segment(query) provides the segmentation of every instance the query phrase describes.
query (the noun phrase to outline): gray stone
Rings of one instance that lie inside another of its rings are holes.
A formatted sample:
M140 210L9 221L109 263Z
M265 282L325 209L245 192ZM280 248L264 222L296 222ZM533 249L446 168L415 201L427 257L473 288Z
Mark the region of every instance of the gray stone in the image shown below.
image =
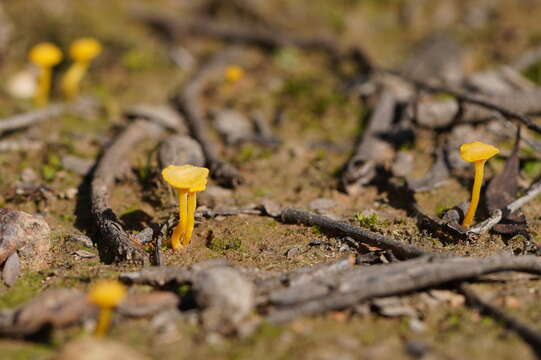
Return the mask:
M2 278L4 282L7 286L12 286L20 275L21 267L20 260L16 251L10 255L4 264L4 267L2 271Z
M202 310L202 322L206 329L222 332L229 332L233 331L251 314L254 309L255 304L254 297L255 292L253 284L243 276L236 270L227 266L222 266L202 270L198 273L194 282L193 290L194 290L197 304Z
M158 150L158 158L160 169L163 169L170 165L183 165L188 164L196 166L205 166L205 158L201 147L198 142L189 137L175 135L167 138L163 141L161 143Z
M49 253L51 231L47 223L40 217L32 215L19 211L2 208L0 211L0 264L4 263L16 250L20 258L23 270L39 271L46 266Z
M248 118L243 114L235 110L228 109L226 110L216 111L214 115L214 124L217 130L224 139L227 144L236 144L254 138L254 129Z

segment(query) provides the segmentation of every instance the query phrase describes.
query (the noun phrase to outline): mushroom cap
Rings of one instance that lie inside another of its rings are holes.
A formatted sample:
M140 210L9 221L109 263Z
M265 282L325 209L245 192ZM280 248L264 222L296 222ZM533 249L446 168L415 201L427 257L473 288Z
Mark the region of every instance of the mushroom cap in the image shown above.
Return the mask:
M102 46L99 41L93 38L81 38L76 40L71 44L70 49L70 55L74 60L79 61L89 61L98 55L102 50Z
M191 165L169 165L162 171L162 175L165 181L175 188L187 190L191 192L197 192L204 191L206 187L208 174L209 174L209 169L203 167L199 167Z
M225 77L226 81L231 82L236 82L241 79L244 75L244 69L241 67L237 65L229 65L225 70Z
M62 59L62 53L60 49L55 45L47 42L43 42L36 45L31 49L29 53L29 57L30 61L38 65L46 67L51 67L59 63Z
M469 162L474 162L488 159L499 153L499 149L489 144L484 143L477 141L465 144L460 146L460 155L463 160Z
M101 280L93 285L90 290L88 294L88 300L92 303L101 307L115 307L123 300L126 295L126 287L121 283L115 280Z

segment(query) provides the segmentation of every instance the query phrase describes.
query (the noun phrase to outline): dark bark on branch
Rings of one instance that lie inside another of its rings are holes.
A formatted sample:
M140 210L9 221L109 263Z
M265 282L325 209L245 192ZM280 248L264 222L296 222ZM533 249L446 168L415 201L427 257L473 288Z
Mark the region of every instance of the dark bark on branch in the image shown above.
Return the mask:
M339 236L347 236L360 243L386 250L392 251L395 256L400 259L407 259L421 256L427 254L428 252L412 245L406 244L396 240L360 227L354 226L347 223L333 220L327 217L292 208L287 208L281 212L280 220L285 223L300 224L311 226L317 226L321 231L330 233Z
M231 187L239 185L242 181L241 175L235 167L229 163L221 159L215 146L208 138L205 122L205 115L204 108L200 100L201 93L211 78L217 74L222 74L225 67L237 57L239 52L235 51L228 51L218 54L200 68L188 81L179 95L173 98L174 105L179 112L183 114L192 136L200 143L212 176L224 185Z
M122 164L130 155L135 145L149 137L158 137L163 131L162 126L143 120L137 120L129 125L117 138L111 146L107 148L97 164L91 183L91 209L93 220L97 230L95 238L102 261L109 263L113 262L132 261L138 263L148 263L148 256L141 246L122 227L117 217L108 204L109 192L114 186L115 179Z
M300 316L319 314L327 311L343 309L372 298L398 295L443 285L450 282L470 280L486 274L507 271L517 271L541 275L541 259L534 256L494 256L486 258L466 258L460 257L444 258L440 256L429 256L404 262L394 263L386 265L378 265L367 268L363 267L353 270L333 284L327 284L327 292L322 292L320 288L312 292L318 296L311 299L303 297L301 302L294 304L293 299L285 300L281 298L282 303L287 302L286 306L270 312L266 319L270 322L280 322L289 321ZM299 291L308 292L306 288Z

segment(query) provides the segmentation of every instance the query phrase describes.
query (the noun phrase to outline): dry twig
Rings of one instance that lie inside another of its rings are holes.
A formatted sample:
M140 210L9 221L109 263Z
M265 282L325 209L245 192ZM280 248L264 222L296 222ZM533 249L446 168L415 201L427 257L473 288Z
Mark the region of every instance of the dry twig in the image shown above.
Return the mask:
M137 120L132 123L119 135L111 146L107 148L97 164L91 183L91 208L93 219L97 229L96 239L101 259L106 262L132 261L142 263L148 262L148 257L146 253L122 227L118 219L108 204L109 192L114 186L114 182L122 163L126 160L135 145L148 137L157 137L164 131L160 125L144 120Z

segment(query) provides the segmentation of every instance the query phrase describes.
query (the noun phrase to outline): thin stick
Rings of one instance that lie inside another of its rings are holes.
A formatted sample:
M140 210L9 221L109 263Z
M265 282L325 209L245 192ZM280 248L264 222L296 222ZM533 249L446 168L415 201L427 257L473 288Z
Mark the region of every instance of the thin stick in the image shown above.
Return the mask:
M292 208L286 208L281 214L279 218L282 222L287 223L301 224L309 226L316 226L322 231L332 233L341 236L348 236L357 241L364 244L386 250L391 250L395 256L401 259L407 259L417 257L428 254L428 251L423 250L412 245L406 244L396 240L360 227L353 226L347 223L333 220L327 217L304 211Z
M44 108L6 118L0 120L0 134L8 131L12 131L38 124L48 119L62 115L63 113L72 111L79 112L87 111L96 107L97 105L96 101L90 98L79 98L73 103L62 103L52 104Z

